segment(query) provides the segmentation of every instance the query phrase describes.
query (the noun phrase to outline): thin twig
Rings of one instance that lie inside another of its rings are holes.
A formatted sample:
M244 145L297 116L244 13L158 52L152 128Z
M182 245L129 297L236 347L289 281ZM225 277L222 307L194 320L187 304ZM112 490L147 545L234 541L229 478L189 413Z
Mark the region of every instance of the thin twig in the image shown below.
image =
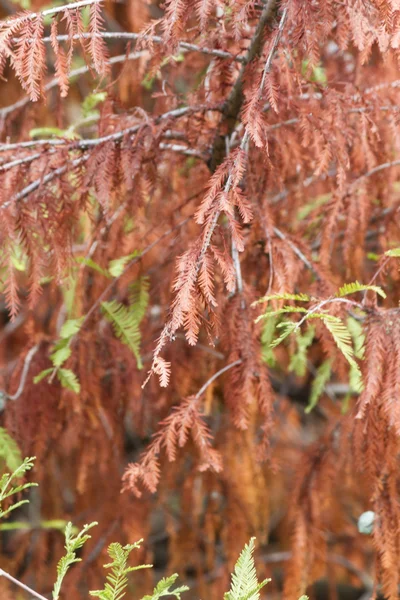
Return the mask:
M39 349L40 343L38 343L30 349L25 358L22 372L18 388L15 394L9 395L11 394L5 394L8 400L16 401L20 397L24 390L25 385L31 362L34 356Z
M0 576L4 577L27 592L39 600L48 600L48 599L35 591L23 583L18 580L2 569L0 569Z
M24 188L10 199L2 204L0 205L0 209L6 209L14 203L24 199L30 194L38 189L41 185L45 185L51 181L55 178L63 174L71 168L79 165L87 160L90 156L82 156L52 171L45 176L37 179Z
M165 150L169 150L174 152L183 154L188 156L192 156L203 160L207 160L208 154L200 150L189 148L187 146L175 144L170 144L160 143L159 145L160 149Z
M331 297L318 303L305 314L304 315L297 324L295 330L298 330L305 321L312 314L320 310L324 306L330 303L341 303L348 304L357 308L362 309L362 305L360 303L344 298Z
M58 35L56 39L60 42L72 40L87 39L96 38L96 37L104 39L131 40L135 41L140 40L149 41L158 44L163 44L164 40L161 36L153 35L143 35L131 32L111 32L89 33L76 34L72 36L64 35ZM236 56L229 52L223 50L199 46L199 45L181 41L178 46L178 49L182 50L191 51L213 56L220 58L227 59L242 63L245 61L245 57L241 56ZM42 38L43 43L51 43L53 39L50 36Z
M254 60L261 53L264 43L266 26L273 16L276 0L268 0L262 12L256 29L253 36L249 47L243 61L243 66L240 71L225 102L222 110L223 116L222 125L225 126L226 131L225 135L231 135L235 127L244 100L243 91L243 86L248 64ZM213 145L212 156L210 162L210 169L213 173L218 166L223 161L225 153L225 141L224 136L217 135Z
M137 133L139 129L143 126L143 122L137 124L108 135L97 138L91 138L75 140L57 139L59 138L44 140L43 139L7 144L0 144L0 152L11 150L18 148L27 148L39 145L60 146L69 146L69 150L91 148L110 141L119 141L126 135ZM171 119L175 119L188 114L198 112L215 111L219 111L221 108L215 105L209 106L202 105L198 106L188 106L172 110L155 117L154 120L156 124L164 120Z
M241 269L240 260L238 249L233 234L231 237L231 249L232 259L235 271L236 277L236 282L237 290L240 295L243 293L243 281ZM228 157L230 150L230 145L228 135L225 139L226 147L226 154ZM244 308L244 298L242 298L242 308Z
M0 172L5 171L8 169L10 169L23 164L29 164L29 163L42 157L42 153L37 153L32 155L31 155L2 164L0 164Z
M279 238L287 243L296 255L307 267L313 274L317 280L321 280L318 274L311 263L299 248L280 230L276 227L273 227L273 231Z
M204 351L219 359L225 359L225 354L216 350L212 347L206 345L199 342L197 342L195 348L195 349ZM178 333L177 332L176 337L177 339L181 339L185 341L186 341L186 338L184 334Z
M262 78L258 93L261 96L266 77L271 70L272 62L275 53L283 32L284 26L286 22L288 10L286 6L283 12L280 21L278 30L264 66ZM199 257L198 271L200 270L202 262L210 244L212 236L220 215L220 211L217 210L215 213L211 223L205 240ZM240 144L240 149L245 151L248 147L248 144L250 140L250 133L248 125L246 125L246 129ZM233 179L233 168L231 168L225 185L224 192L226 194L230 191ZM271 10L269 6L264 10Z
M357 186L360 181L365 178L372 176L377 173L392 167L399 166L400 166L400 159L396 159L398 160L391 161L384 163L378 165L362 175L358 177L355 181L351 183L351 189L352 189Z
M229 364L222 368L211 376L199 390L195 395L195 399L198 400L210 385L220 376L224 373L236 366L242 363L242 359L237 359L237 360Z
M0 209L4 209L25 198L30 194L41 186L47 184L55 178L65 173L69 168L77 166L89 159L89 154L75 159L69 163L52 171L43 177L37 179L24 188L10 199L1 205ZM52 139L44 141L40 140L41 143L46 143L50 146L59 146L67 143L71 144L69 150L80 149L91 147L110 141L115 141L119 140L128 134L132 134L138 131L142 127L141 123L121 131L99 138L74 141L71 143L66 140ZM156 123L167 118L175 118L196 110L196 107L183 107L183 108L172 110L159 116L155 120ZM164 145L165 149L183 151L191 156L197 156L205 159L204 155L191 152L191 149L181 146L175 145ZM18 147L28 147L33 144L29 142L16 144L7 144L0 146L0 150L11 149ZM201 110L205 110L202 106Z
M13 28L18 23L22 23L25 21L30 21L40 17L42 18L47 16L52 15L69 10L73 10L85 7L94 4L99 4L104 0L79 0L78 2L74 2L66 5L58 6L47 9L37 12L30 12L24 13L20 16L13 16L2 22L2 26L5 28L7 27L8 23L12 23Z

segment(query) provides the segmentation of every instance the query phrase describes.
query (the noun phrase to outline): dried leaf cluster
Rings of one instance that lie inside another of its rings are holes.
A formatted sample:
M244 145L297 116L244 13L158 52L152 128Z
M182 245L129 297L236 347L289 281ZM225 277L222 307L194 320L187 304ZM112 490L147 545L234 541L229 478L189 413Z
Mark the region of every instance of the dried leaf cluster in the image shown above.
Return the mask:
M152 562L151 554L170 569L195 576L199 597L219 598L238 554L250 537L257 535L268 576L277 553L284 568L283 591L274 577L270 597L296 599L318 580L328 579L331 592L337 582L382 591L388 599L398 598L400 535L399 489L400 413L399 211L400 121L399 87L400 7L396 0L166 0L163 5L136 0L104 7L99 0L80 1L5 15L0 24L0 260L2 291L0 374L4 406L2 419L26 456L37 455L41 488L47 490L39 511L47 520L63 514L85 522L87 512L103 525L94 536L94 545L71 575L65 594L72 600L100 583L102 558L113 530L124 544L143 537L149 541L138 561ZM5 539L2 550L11 571L24 570L35 576L35 588L45 592L60 536L40 528L20 534L16 548ZM375 511L375 523L370 540L357 532L356 521L365 510Z

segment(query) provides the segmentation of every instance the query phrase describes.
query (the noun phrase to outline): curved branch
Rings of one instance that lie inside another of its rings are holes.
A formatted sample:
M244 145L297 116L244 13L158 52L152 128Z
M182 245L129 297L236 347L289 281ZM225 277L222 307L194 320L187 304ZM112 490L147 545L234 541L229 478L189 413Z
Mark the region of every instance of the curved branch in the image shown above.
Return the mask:
M9 395L11 394L6 394L6 397L10 400L15 401L20 397L23 392L25 385L30 366L32 360L34 356L39 349L40 343L38 343L30 349L26 355L22 372L18 388L15 394Z
M242 359L237 359L237 360L229 364L222 368L211 376L199 390L196 394L195 396L195 400L198 400L201 396L212 383L220 376L224 373L243 362Z

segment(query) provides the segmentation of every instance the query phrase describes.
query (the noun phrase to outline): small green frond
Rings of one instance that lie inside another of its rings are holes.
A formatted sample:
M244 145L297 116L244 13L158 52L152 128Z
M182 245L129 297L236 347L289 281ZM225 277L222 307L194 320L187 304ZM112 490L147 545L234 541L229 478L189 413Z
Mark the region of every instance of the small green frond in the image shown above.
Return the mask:
M116 278L121 276L129 262L135 258L139 257L141 255L141 251L137 250L130 254L114 259L109 262L108 269L110 275Z
M68 137L68 130L63 130L59 128L55 127L41 127L37 128L34 128L29 131L29 136L32 138L36 138L40 137L44 138L48 138L50 139L55 137L59 137L63 138Z
M271 348L275 348L277 346L297 328L297 323L292 321L284 321L280 323L279 322L277 326L281 331L281 332L278 338L273 341L270 346Z
M253 554L255 545L255 539L254 536L244 548L239 557L234 569L232 576L231 588L229 592L225 593L224 600L259 600L260 596L259 592L270 580L266 579L260 583L258 583Z
M173 596L179 600L181 599L181 593L190 590L187 586L183 585L178 587L173 590L170 589L175 583L178 577L176 573L160 580L154 589L152 594L144 596L141 600L158 600L165 596Z
M392 257L400 257L400 247L396 247L398 248L391 249L385 252L385 256Z
M63 339L68 339L72 337L78 333L82 324L84 317L76 319L69 319L65 321L61 328L60 333L60 337Z
M58 600L60 595L60 591L63 580L70 566L75 563L81 561L81 559L76 557L76 552L92 537L86 533L93 527L97 525L97 522L93 522L85 525L79 533L75 535L75 529L70 521L65 528L65 547L66 553L59 561L57 567L57 578L53 590L52 596L53 600Z
M60 367L71 355L71 349L69 345L70 341L69 339L60 339L55 345L51 354L50 353L50 358L55 368L56 367Z
M30 531L33 529L37 528L37 524L26 521L13 521L0 524L0 531ZM46 530L58 530L63 531L65 530L66 522L65 520L59 520L55 519L53 520L41 520L39 524L40 528Z
M307 350L312 343L315 333L315 329L313 326L309 326L303 335L300 334L296 336L297 346L297 352L291 355L289 367L289 371L295 372L299 377L303 377L305 375L307 368Z
M293 306L285 306L281 308L274 311L268 311L256 318L256 323L261 320L284 314L288 314L299 313L305 314L309 311L303 307Z
M11 474L7 473L3 474L0 480L0 507L2 502L6 499L14 495L19 494L24 491L25 491L31 487L37 486L37 483L25 483L13 486L12 484L14 480L18 480L25 475L25 473L33 467L34 463L35 457L28 457L23 460ZM4 511L0 508L0 519L6 516L11 512L22 505L27 503L29 500L23 500L11 505Z
M102 302L101 306L103 313L108 321L113 325L115 335L119 339L131 349L136 358L138 368L141 369L143 367L140 355L140 348L141 336L139 326L139 322L135 314L131 313L130 309L117 301L113 300L114 301Z
M363 389L364 385L363 384L362 375L360 369L356 368L352 365L350 365L349 377L350 395L353 393L360 394Z
M292 300L302 302L308 302L313 299L305 294L301 293L297 294L287 293L281 294L274 294L265 296L252 303L252 306L262 303L268 302L272 300Z
M383 298L387 298L385 292L378 286L361 284L357 281L345 284L339 289L337 296L342 297L358 292L365 291L373 291L379 295Z
M347 327L350 333L353 340L354 349L354 353L357 358L362 359L364 358L365 350L364 343L365 345L365 335L362 323L361 323L353 317L349 316L347 320Z
M61 368L57 370L57 376L62 386L71 390L77 394L79 394L80 390L80 384L78 379L74 372L69 369Z
M314 198L309 202L300 208L297 213L297 220L301 221L308 217L315 209L320 207L327 203L331 198L332 194L328 193L330 194L325 194L318 196Z
M265 319L262 330L261 335L261 352L262 360L271 367L276 363L274 353L271 347L275 331L277 320L275 317L269 319Z
M0 456L4 461L8 469L13 472L17 469L22 462L22 458L20 450L17 443L10 435L6 429L0 426Z
M113 562L104 565L104 568L111 569L111 573L107 574L106 582L103 590L95 590L90 592L91 596L97 597L101 600L121 600L125 595L128 580L127 576L130 572L145 568L149 568L153 565L142 565L131 567L127 565L128 559L133 549L138 549L142 540L133 544L129 544L123 547L118 543L113 543L108 546L108 553Z
M93 92L87 95L84 99L81 105L82 113L83 117L87 117L91 115L98 104L104 102L107 97L107 92L102 91L100 92Z
M317 404L324 390L326 384L329 380L331 376L332 360L328 359L321 364L318 368L315 376L312 383L310 393L309 402L305 410L306 413L309 414Z
M362 324L352 317L348 317L347 322L347 327L352 337L355 357L361 360L364 360L365 348L364 344L365 342L365 336ZM358 393L362 391L363 385L361 374L359 369L355 369L350 365L349 382L351 390Z
M341 322L340 318L333 315L327 313L311 312L307 315L306 319L320 319L324 321L329 321L334 323Z
M33 380L34 384L37 384L49 375L54 372L54 368L53 367L51 368L45 369L41 371L38 375L35 376Z
M94 261L90 258L82 257L78 257L74 260L79 263L91 268L97 272L110 279L110 275L108 271L104 269Z
M353 350L351 334L342 321L333 321L324 319L324 324L330 332L337 346L350 365L360 373L360 370L358 365L354 359L354 350Z
M144 318L149 301L149 285L150 287L149 277L143 276L132 284L131 283L130 290L130 294L129 298L130 306L130 310L137 320L139 325L143 318Z
M50 358L54 367L59 368L66 362L71 355L71 351L70 344L72 339L79 331L84 319L84 317L76 319L70 319L66 321L61 328L60 333L60 339L54 344ZM72 387L63 383L63 377L62 375L58 377L64 387ZM76 389L76 384L74 384L74 385Z

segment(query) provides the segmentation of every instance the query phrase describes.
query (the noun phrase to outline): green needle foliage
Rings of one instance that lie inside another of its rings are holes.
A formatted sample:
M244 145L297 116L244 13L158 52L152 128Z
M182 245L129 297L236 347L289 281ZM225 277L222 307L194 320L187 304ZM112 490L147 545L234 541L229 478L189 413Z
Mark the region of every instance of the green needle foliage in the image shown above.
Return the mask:
M244 548L239 557L234 569L232 576L231 590L224 594L224 600L259 600L260 596L260 591L270 580L266 579L259 583L257 577L253 555L255 543L254 536Z
M369 285L365 285L361 284L357 281L351 283L343 285L339 290L338 296L343 297L357 292L366 291L372 291L376 293L382 297L382 298L386 298L386 294L379 286Z
M6 429L0 426L0 456L4 461L8 469L13 472L20 466L22 462L22 458L20 450L15 440L11 437Z
M326 384L329 380L331 376L332 366L332 360L327 358L318 368L315 376L312 383L308 406L306 407L305 412L310 413L312 409L316 406L324 390Z
M142 363L140 355L140 345L141 337L138 320L134 314L130 312L129 308L114 300L112 301L106 301L101 304L102 310L106 318L113 326L114 332L117 338L118 338L131 349L137 360L138 368L142 368Z
M178 579L178 574L174 574L170 576L159 581L157 585L154 589L152 594L144 596L141 600L158 600L163 597L168 596L174 596L177 600L181 600L181 593L190 590L187 586L183 585L178 587L173 590L169 589L175 584L177 577Z
M132 284L130 291L130 302L129 307L115 300L102 302L101 306L103 313L108 321L113 325L114 333L122 342L128 346L136 357L137 365L140 370L143 367L140 355L140 347L141 339L140 324L144 317L149 299L148 289L149 283L147 278L143 277Z
M76 535L72 532L74 531L72 523L70 521L65 528L65 545L66 553L60 560L57 567L57 579L55 583L52 595L53 600L58 600L60 595L60 591L63 580L70 566L73 564L82 561L76 555L77 550L80 549L91 536L86 533L97 524L97 522L93 522L84 526L82 530Z
M311 345L313 341L315 334L315 327L309 326L306 330L303 335L299 334L296 338L297 346L297 350L291 357L289 367L289 371L295 372L299 377L303 377L307 370L307 350Z
M22 500L10 505L6 510L1 509L3 501L14 495L21 493L29 488L38 485L35 483L25 483L14 485L14 481L22 478L25 474L28 471L33 467L35 458L34 456L29 458L25 458L23 462L16 468L12 474L4 473L0 480L0 518L3 518L19 507L28 502L28 500Z
M111 543L108 548L108 553L112 561L103 566L111 571L107 576L103 590L90 591L90 595L101 600L122 600L125 596L128 584L128 573L153 566L151 565L128 566L128 560L132 551L139 548L143 540L123 546L118 543ZM257 577L253 555L255 543L254 536L240 554L234 569L230 591L224 594L224 600L260 600L260 591L270 580L266 579L259 583ZM87 532L98 523L93 522L84 526L80 532L70 521L65 528L65 554L59 561L57 567L57 577L52 594L52 600L59 600L61 589L65 576L72 565L83 560L77 556L77 552L91 537ZM0 505L7 498L38 484L32 483L27 483L15 486L11 485L14 479L18 479L34 466L35 457L25 459L11 475L5 473L0 481ZM176 583L178 577L176 573L159 580L152 593L144 596L141 600L159 600L167 596L181 600L181 594L189 589L185 584L171 589ZM3 512L0 508L0 517L5 517L9 512L29 501L23 500L13 505ZM48 521L46 525L52 528L60 528L62 521ZM30 528L28 523L15 523L11 526L19 528ZM30 589L14 578L10 579L25 589ZM303 596L298 600L308 600L307 596ZM10 576L1 570L0 575ZM30 590L33 595L37 595L34 590Z
M112 543L108 548L108 553L113 562L104 565L105 568L111 569L111 573L107 577L104 589L90 592L91 596L97 597L101 600L121 600L125 595L128 579L127 575L131 572L146 568L151 568L152 565L127 566L129 556L132 550L139 548L142 540L135 543L127 545L123 547L118 543Z
M370 291L384 298L386 294L380 287L373 285L365 285L356 281L342 286L335 295L321 301L305 294L295 294L285 293L265 296L253 304L257 304L272 301L291 301L295 304L285 305L272 311L269 303L265 312L257 318L256 322L263 320L265 324L262 333L262 351L266 361L271 362L272 350L294 332L297 343L297 352L291 355L289 367L289 371L293 371L299 376L304 376L307 369L307 354L316 333L315 328L309 325L310 321L317 319L321 321L330 333L337 347L349 364L349 381L352 392L361 392L363 386L361 372L356 359L363 360L364 356L364 344L365 338L362 326L353 318L348 318L346 323L336 316L329 313L329 306L337 302L346 302L345 297L351 294ZM328 359L318 369L312 385L309 403L306 409L307 414L314 408L331 376L332 368L332 360ZM284 316L290 317L299 314L298 320L279 320ZM362 311L363 306L352 301L348 301ZM308 323L308 328L304 333L301 329L301 325ZM308 308L297 303L311 303ZM269 345L269 352L264 346Z
M392 249L385 252L385 256L392 257L400 257L400 247L398 247L393 249Z

